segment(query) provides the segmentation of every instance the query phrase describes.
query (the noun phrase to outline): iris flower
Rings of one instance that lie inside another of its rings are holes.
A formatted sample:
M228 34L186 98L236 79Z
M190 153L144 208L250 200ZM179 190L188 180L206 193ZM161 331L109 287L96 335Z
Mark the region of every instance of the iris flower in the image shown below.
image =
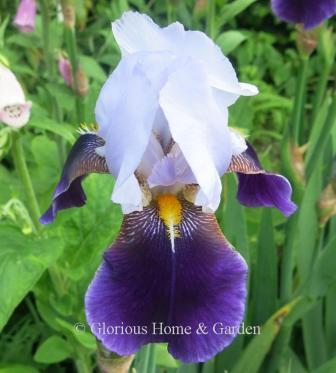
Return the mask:
M249 84L239 83L232 65L215 44L203 32L185 31L180 22L161 29L147 16L129 11L112 24L114 36L122 52L121 61L102 88L96 107L97 131L83 131L70 153L53 197L52 205L41 218L42 223L51 223L59 210L85 204L86 197L81 185L83 178L90 173L111 173L116 179L111 200L120 204L125 215L118 238L105 253L103 261L87 291L85 302L87 319L93 332L106 348L120 355L132 354L145 344L155 342L167 342L169 352L176 358L186 362L205 361L230 344L238 331L218 336L211 328L216 323L238 329L244 315L247 265L222 234L214 215L220 201L222 174L235 171L239 177L238 198L243 205L276 207L286 215L293 213L296 207L291 200L291 186L284 177L263 170L253 149L240 133L228 127L228 108L241 95L257 94L257 88ZM153 325L191 327L191 333L182 335L161 334L153 330ZM145 333L105 333L103 324L107 327L144 327ZM197 333L197 328L202 322L209 334Z
M35 0L21 0L17 10L17 12L13 23L21 32L25 33L29 33L34 31L35 27L36 7L36 3Z
M20 84L13 73L7 68L0 63L0 121L11 127L15 128L19 128L23 126L28 122L30 115L31 102L26 101L24 93L22 88Z
M271 3L273 11L280 19L290 22L299 24L303 24L304 28L307 30L319 25L324 21L336 14L336 0L271 0Z

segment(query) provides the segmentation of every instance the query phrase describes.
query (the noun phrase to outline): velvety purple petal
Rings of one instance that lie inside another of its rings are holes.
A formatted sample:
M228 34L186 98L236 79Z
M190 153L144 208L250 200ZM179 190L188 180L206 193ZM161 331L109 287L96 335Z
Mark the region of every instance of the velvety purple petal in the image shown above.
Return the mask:
M126 215L118 238L104 256L104 260L87 292L85 302L87 319L93 332L106 348L121 355L127 355L135 352L144 344L155 342L167 342L169 352L176 358L188 363L208 360L231 343L243 318L246 293L246 276L247 268L244 260L230 245L223 236L213 215L202 213L201 208L183 201L182 222L178 225L179 237L175 237L175 247L173 252L169 237L155 207L148 207L142 211ZM154 333L153 322L157 326L170 327L176 326L190 327L191 334L177 335ZM216 323L232 327L232 334L221 335L214 333L212 326ZM134 330L129 334L116 333L116 326L139 328L143 327L143 331ZM196 334L199 323L204 324L209 334Z
M276 15L283 20L304 25L305 29L309 29L314 27L336 14L336 0L272 0L271 3L273 11Z
M293 214L297 208L296 204L291 201L292 189L288 180L284 177L280 175L267 173L251 174L242 174L238 173L238 179L239 181L237 197L240 203L249 207L258 207L262 206L269 207L275 207L279 210L286 216Z
M249 207L274 207L278 209L286 216L293 214L296 211L297 207L291 199L292 193L292 189L288 180L284 177L280 175L266 172L262 167L260 163L257 155L251 144L247 142L247 150L240 154L233 156L228 171L231 172L236 172L238 176L238 188L237 197L240 203Z
M48 209L42 216L39 221L43 224L48 224L54 221L55 218L58 211L69 208L74 207L80 207L84 205L86 201L86 196L81 185L83 177L79 177L73 181L68 188L64 193L59 194L59 196L55 198L52 204ZM64 180L63 178L60 183Z
M82 181L87 174L92 172L99 173L107 173L108 171L107 165L104 157L100 156L96 153L96 149L104 145L104 140L92 133L87 133L80 136L73 146L65 163L60 181L57 186L53 196L53 202L46 212L46 213L41 216L40 220L42 224L49 224L54 220L58 211L68 208L75 207L79 207L85 204L86 197L81 185Z

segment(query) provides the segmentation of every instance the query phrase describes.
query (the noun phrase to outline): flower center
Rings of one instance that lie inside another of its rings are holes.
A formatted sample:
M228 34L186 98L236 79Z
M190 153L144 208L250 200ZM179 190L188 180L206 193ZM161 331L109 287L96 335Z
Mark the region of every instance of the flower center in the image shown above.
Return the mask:
M157 202L159 213L159 215L167 229L167 233L169 238L170 238L172 251L175 252L174 247L174 239L179 236L178 224L180 224L182 217L182 206L180 202L175 195L169 194L165 194L157 196Z

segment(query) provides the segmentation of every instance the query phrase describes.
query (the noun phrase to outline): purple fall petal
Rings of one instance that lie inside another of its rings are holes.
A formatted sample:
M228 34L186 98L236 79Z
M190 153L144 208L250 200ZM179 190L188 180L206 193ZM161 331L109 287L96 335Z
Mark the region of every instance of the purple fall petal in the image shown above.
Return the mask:
M13 23L15 27L17 27L21 32L26 33L33 32L35 28L36 7L36 3L35 0L21 0L20 4L19 4L15 18Z
M280 175L267 173L251 174L244 174L238 173L238 179L239 181L237 197L240 203L249 207L258 207L262 206L269 207L275 207L282 212L285 216L289 216L295 212L297 208L296 204L291 201L292 189L288 180L284 177Z
M186 363L206 361L231 343L235 336L236 331L231 334L218 335L213 332L213 325L217 323L237 328L243 320L246 292L246 278L247 268L244 259L233 250L222 234L213 215L202 213L201 208L183 201L183 217L179 227L180 235L175 240L175 252L172 251L170 240L155 207L149 207L140 212L135 212L125 216L119 237L104 256L104 260L87 292L85 302L87 319L95 335L110 350L122 355L132 354L145 344L155 342L167 342L169 352L176 358ZM153 321L158 325L191 327L191 335L162 335L153 333ZM135 332L130 334L108 333L105 328L119 326L146 327L147 333L140 334ZM204 323L208 331L207 335L198 335L196 331L199 323Z
M54 197L53 203L43 215L40 219L41 224L48 224L53 222L55 218L58 211L69 208L74 207L80 207L84 205L86 201L86 197L83 189L81 185L82 179L85 177L79 177L72 182L64 191L65 192L60 192L61 188L57 188L59 192L57 197ZM68 184L65 179L61 179L59 186L61 183Z
M238 176L238 190L237 197L240 203L249 207L275 207L281 211L286 217L292 214L296 211L297 207L291 200L292 190L290 183L284 176L266 172L262 167L256 153L251 144L247 143L248 149L240 154L232 157L232 160L228 170L230 172L236 172Z
M92 133L87 133L80 136L71 149L63 170L61 179L57 186L53 196L53 200L51 205L45 213L41 216L40 221L43 224L49 224L54 220L58 211L73 207L79 207L84 205L86 200L85 194L81 185L82 181L87 174L92 172L101 173L107 173L108 170L105 159L96 153L96 149L104 145L104 140Z
M283 20L290 22L299 24L303 24L305 29L309 29L314 27L336 14L336 0L272 0L271 3L273 11L277 17Z

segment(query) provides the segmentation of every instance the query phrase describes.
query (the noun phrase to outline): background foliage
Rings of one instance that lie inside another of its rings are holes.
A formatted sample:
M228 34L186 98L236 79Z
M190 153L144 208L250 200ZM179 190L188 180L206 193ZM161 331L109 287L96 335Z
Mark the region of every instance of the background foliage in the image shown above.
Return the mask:
M242 128L258 150L265 168L285 174L293 182L295 200L299 206L298 212L288 220L271 209L245 209L235 200L236 180L232 175L224 177L223 201L217 215L226 236L248 261L250 270L248 303L245 324L263 326L259 336L242 335L228 348L207 363L183 366L168 355L164 345L148 346L137 354L133 367L139 372L223 373L226 369L230 372L302 372L329 373L336 371L336 241L335 194L336 114L334 48L334 34L326 25L320 28L317 49L309 58L298 51L296 44L297 33L294 27L281 22L272 15L269 2L265 0L170 1L116 0L76 0L76 29L72 30L66 27L60 15L60 5L56 1L40 0L35 33L21 34L12 25L18 1L2 0L0 4L0 58L15 72L33 104L31 121L20 133L29 171L41 210L46 208L61 171L67 152L76 137L76 129L81 122L94 123L94 105L101 86L120 58L109 23L130 8L147 13L163 26L177 19L188 28L205 30L231 59L241 80L256 84L262 93L252 98L242 98L230 110L230 125ZM96 368L95 352L97 343L87 328L78 330L73 325L85 324L83 305L84 293L101 259L101 255L116 236L122 217L119 207L109 202L113 181L109 175L90 176L85 182L88 199L87 206L59 214L55 223L39 232L35 231L29 201L14 165L12 152L16 136L6 127L0 124L0 330L0 373L71 372L93 372ZM57 63L60 53L67 55L75 69L80 65L84 86L68 88L58 73Z

